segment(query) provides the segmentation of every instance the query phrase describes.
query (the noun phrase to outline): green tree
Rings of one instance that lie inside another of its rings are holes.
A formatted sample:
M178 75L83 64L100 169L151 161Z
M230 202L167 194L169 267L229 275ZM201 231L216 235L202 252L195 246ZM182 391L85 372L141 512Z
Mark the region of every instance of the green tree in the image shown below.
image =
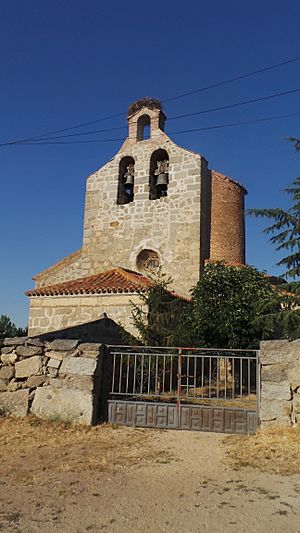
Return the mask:
M178 321L184 310L188 306L189 302L180 298L172 293L169 289L171 279L159 272L157 276L151 276L154 285L145 293L141 293L140 297L142 301L141 306L132 302L132 322L138 332L140 341L144 344L150 346L172 346L176 337L175 333L178 326Z
M0 318L0 338L2 339L8 337L15 337L26 336L27 334L27 329L19 328L12 322L9 316L5 315L1 315Z
M191 292L192 296L190 301L184 300L174 296L169 290L170 280L164 278L156 280L153 286L146 294L142 295L143 305L133 305L132 318L141 340L145 345L168 346L210 347L221 348L258 348L260 339L280 337L281 333L280 327L276 321L260 321L261 314L266 312L263 305L268 303L268 310L274 312L279 310L276 290L270 282L267 276L248 266L235 267L226 265L222 262L207 264L204 274Z
M283 256L275 265L285 268L284 275L291 280L288 284L284 284L278 287L277 297L280 308L280 312L275 312L266 305L261 309L265 318L270 324L275 321L280 321L283 335L288 338L298 338L300 335L300 226L300 176L292 182L291 186L284 189L291 199L291 207L287 210L280 208L249 209L248 214L258 217L272 220L272 224L266 227L263 232L270 236L269 240L274 245L277 252L283 252ZM300 140L295 138L288 138L294 145L296 152L300 152Z
M185 339L190 345L207 347L228 348L258 348L260 340L274 337L279 335L276 324L258 321L260 314L265 312L262 304L268 302L269 306L278 310L278 303L275 296L276 290L271 284L266 275L249 266L229 266L222 262L214 262L206 265L204 274L192 291L192 300L188 315L182 317L179 334L183 335L184 331L191 332L190 339Z

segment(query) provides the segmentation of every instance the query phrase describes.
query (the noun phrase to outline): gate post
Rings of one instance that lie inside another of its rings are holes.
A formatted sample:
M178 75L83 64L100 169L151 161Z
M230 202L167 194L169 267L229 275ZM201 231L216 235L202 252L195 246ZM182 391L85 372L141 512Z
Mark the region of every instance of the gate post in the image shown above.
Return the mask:
M178 354L178 363L177 384L177 427L179 428L181 424L181 383L182 363L182 349L179 349Z
M260 425L260 403L261 383L261 371L260 354L260 350L257 350L256 353L256 413L257 427L261 426Z

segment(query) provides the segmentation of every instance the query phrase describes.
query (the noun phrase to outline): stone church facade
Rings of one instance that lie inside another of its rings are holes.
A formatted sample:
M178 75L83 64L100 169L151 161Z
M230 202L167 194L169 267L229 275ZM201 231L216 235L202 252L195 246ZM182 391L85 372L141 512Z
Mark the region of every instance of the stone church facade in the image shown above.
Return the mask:
M36 335L95 320L104 312L111 318L133 332L130 317L130 301L139 301L139 292L147 290L149 284L146 273L159 267L173 279L173 288L177 294L187 297L192 286L197 283L207 260L223 260L230 263L244 264L245 260L244 211L244 197L247 191L239 183L218 172L209 169L206 159L201 155L178 146L164 133L165 117L160 103L153 99L143 99L131 105L128 111L128 136L117 154L101 168L87 178L83 241L82 248L34 277L36 288L27 292L30 300L29 335Z

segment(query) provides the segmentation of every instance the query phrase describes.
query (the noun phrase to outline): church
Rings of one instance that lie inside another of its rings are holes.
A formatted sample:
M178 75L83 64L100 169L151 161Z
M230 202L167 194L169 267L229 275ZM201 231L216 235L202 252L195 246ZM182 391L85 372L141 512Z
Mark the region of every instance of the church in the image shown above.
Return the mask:
M135 333L131 321L131 302L139 303L140 293L147 291L151 283L147 274L159 268L172 278L172 289L180 296L189 297L189 291L197 283L207 261L223 260L231 264L245 264L244 198L247 192L241 184L219 172L209 169L207 160L200 154L178 146L164 132L166 118L159 100L144 97L130 105L128 111L128 135L118 153L96 172L88 176L86 184L83 241L81 248L34 277L35 288L26 292L30 299L29 335L34 336L65 329L97 320L104 313L131 333Z

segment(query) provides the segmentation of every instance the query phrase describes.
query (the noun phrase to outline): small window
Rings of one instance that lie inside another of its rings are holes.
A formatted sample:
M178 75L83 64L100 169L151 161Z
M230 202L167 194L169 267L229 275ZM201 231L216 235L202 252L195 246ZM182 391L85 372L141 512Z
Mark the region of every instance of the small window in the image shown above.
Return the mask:
M149 115L146 115L146 114L139 117L137 123L137 139L138 141L149 140L151 135L150 130L150 119Z
M135 161L131 156L127 156L122 158L119 165L119 174L118 189L117 204L126 204L134 201L134 173Z
M157 149L152 155L150 161L149 191L149 199L152 200L158 199L162 197L167 196L168 191L169 177L169 157L167 152L163 149Z

